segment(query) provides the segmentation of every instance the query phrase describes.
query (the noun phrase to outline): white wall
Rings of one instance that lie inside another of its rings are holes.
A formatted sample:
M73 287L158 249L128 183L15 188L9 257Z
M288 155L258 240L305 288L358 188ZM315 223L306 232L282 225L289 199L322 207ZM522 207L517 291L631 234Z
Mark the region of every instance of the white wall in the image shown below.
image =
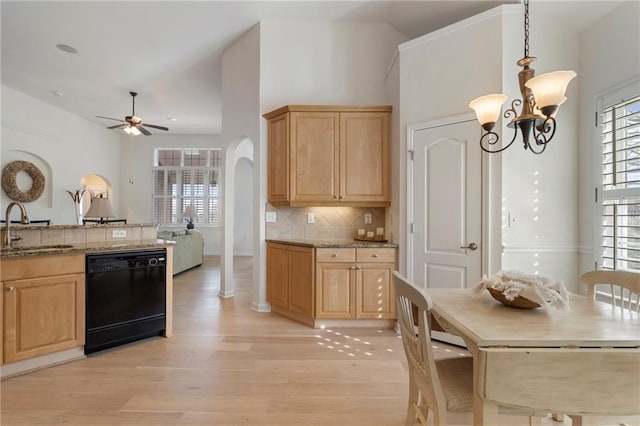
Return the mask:
M262 114L288 104L337 105L384 105L388 103L385 87L385 74L392 61L398 44L406 41L406 37L386 24L360 24L303 22L299 23L261 22L261 90L260 106Z
M577 192L579 84L580 74L578 55L578 33L571 23L563 20L554 13L558 5L551 2L535 2L530 9L530 55L539 58L530 66L536 70L536 76L549 71L570 69L577 71L579 75L570 85L567 94L568 100L561 108L557 116L558 122L556 133L543 154L537 155L523 149L520 134L514 145L502 153L502 177L503 239L504 251L502 259L502 269L514 269L563 280L569 289L577 289ZM517 74L521 69L515 62L522 57L524 40L522 6L513 6L519 12L505 17L503 69L504 89L509 98L508 103L515 98L522 98L519 91ZM503 141L513 138L513 129L506 128L503 120Z
M266 153L266 148L261 145L261 121L259 104L260 72L260 25L256 25L226 49L223 54L222 96L223 138L228 143L241 141L246 138L254 145L253 156L251 201L252 221L250 228L252 232L253 274L253 286L252 309L259 311L269 310L266 301L266 286L265 245L264 241L265 227L263 219L266 199L266 170L259 159ZM233 258L223 255L221 270L221 293L229 294L233 285ZM236 190L236 199L240 194L242 182L238 181L235 186ZM239 224L235 224L233 232L237 231ZM225 247L229 248L229 241Z
M599 140L596 135L597 130L594 124L595 102L597 96L631 80L640 78L640 5L639 1L626 1L581 33L579 48L580 60L580 75L579 86L580 90L579 143L579 243L580 251L579 268L580 272L593 269L595 258L599 253L594 253L594 246L599 242L594 235L595 225L594 213L595 209L594 196L596 161L595 154ZM636 87L640 84L636 81Z
M400 77L399 54L396 52L393 62L388 68L385 81L388 104L392 106L390 126L390 140L395 141L390 146L389 154L390 158L390 176L391 202L390 207L386 209L385 216L385 228L387 231L387 238L391 241L398 242L401 236L407 234L406 225L406 221L401 221L399 216L400 206L406 206L405 192L397 190L401 187L401 183L406 181L405 173L406 169L394 166L400 164L400 142L402 139L402 128L400 125ZM404 250L401 250L403 260L398 264L398 269L404 273L406 268L402 261L404 261Z
M398 175L392 190L394 197L402 200L397 207L398 211L391 211L395 222L400 227L397 241L400 245L399 268L406 272L407 240L406 226L407 218L406 202L408 195L406 191L407 150L406 129L409 125L472 112L467 105L470 100L483 94L502 92L502 17L499 9L490 11L410 41L399 46L400 124L398 128L400 143L391 148L396 151L392 156L398 160L392 164L392 170L398 170Z
M91 122L3 85L1 94L2 110L1 135L1 167L14 160L24 160L33 162L43 173L46 179L44 196L34 202L25 204L30 220L49 219L55 224L75 224L74 204L65 189L74 191L81 187L80 180L84 175L93 173L101 176L109 181L116 196L112 201L115 212L123 214L122 204L118 198L120 183L120 140L116 133ZM1 200L2 210L11 201L2 190ZM14 208L12 218L19 219L18 211ZM20 189L28 190L28 186ZM26 184L31 184L27 178Z

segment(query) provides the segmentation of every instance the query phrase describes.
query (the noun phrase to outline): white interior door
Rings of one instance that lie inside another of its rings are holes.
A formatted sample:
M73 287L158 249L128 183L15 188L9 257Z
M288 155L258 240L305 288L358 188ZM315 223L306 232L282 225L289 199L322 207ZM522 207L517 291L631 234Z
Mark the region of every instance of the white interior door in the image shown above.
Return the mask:
M408 170L410 236L409 240L408 273L413 282L426 288L469 288L474 286L482 276L482 170L481 151L478 141L480 134L478 125L473 117L465 116L411 127L408 133L408 147L413 153ZM432 338L464 346L462 339L457 336L434 331Z
M413 163L410 186L410 227L413 231L410 240L410 273L414 282L427 288L468 288L474 286L481 277L482 265L482 243L481 239L482 211L482 175L481 152L478 141L480 128L474 119L447 121L416 126L410 130L408 144L413 153Z

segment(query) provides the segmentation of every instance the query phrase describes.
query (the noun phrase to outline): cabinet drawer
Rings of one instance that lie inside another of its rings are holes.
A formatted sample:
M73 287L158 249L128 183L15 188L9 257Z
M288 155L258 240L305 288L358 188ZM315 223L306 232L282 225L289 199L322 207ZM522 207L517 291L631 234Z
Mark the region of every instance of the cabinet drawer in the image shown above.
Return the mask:
M352 262L352 263L356 261L356 249L352 248L317 248L316 251L316 261L319 262Z
M396 252L396 248L357 248L357 262L368 262L395 263Z

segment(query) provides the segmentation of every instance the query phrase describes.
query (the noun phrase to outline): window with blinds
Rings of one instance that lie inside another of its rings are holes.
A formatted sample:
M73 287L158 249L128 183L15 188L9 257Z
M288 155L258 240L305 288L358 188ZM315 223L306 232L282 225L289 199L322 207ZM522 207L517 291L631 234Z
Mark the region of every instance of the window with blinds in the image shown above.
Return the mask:
M604 108L601 115L602 159L602 197L601 228L602 232L601 255L601 269L613 269L640 270L640 96Z
M183 224L187 221L183 215L188 206L193 206L198 215L193 219L194 223L206 226L220 226L220 196L219 179L221 163L221 149L155 149L154 155L153 180L153 216L154 222L163 225Z

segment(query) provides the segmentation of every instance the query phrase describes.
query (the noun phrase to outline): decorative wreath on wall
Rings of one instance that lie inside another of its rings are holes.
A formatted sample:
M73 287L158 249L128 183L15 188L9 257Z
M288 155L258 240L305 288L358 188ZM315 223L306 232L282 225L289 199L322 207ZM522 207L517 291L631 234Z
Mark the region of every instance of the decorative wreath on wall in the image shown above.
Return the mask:
M22 202L32 202L36 200L43 194L45 185L45 178L41 171L32 163L25 161L13 161L6 166L2 173L1 185L8 197L14 200ZM32 187L27 191L22 191L18 188L16 178L18 173L24 171L32 178Z

